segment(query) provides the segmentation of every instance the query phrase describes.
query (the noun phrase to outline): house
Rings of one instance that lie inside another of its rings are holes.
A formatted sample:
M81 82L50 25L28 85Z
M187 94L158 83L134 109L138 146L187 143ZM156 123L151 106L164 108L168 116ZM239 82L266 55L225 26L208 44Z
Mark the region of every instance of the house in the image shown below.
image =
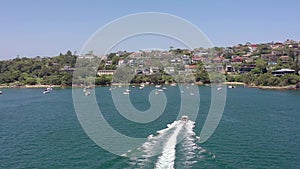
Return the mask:
M59 70L62 70L60 71L72 72L76 70L76 68L72 68L71 66L65 66Z
M121 60L118 61L118 66L120 66L125 65L125 61L121 59Z
M285 50L272 50L271 55L279 56L286 55L287 54Z
M247 65L242 65L239 69L239 73L242 74L248 73L257 66L254 64L249 64Z
M294 74L295 72L295 70L291 69L280 69L278 70L272 71L273 76L282 76L288 74Z
M262 54L261 56L261 60L262 59L266 61L272 61L277 62L278 57L276 55L272 54Z
M98 70L97 74L100 76L105 75L114 75L115 71L116 70Z
M252 58L247 58L243 61L245 61L245 63L254 63L254 59Z
M173 67L168 67L164 68L164 70L167 74L174 75L175 73L175 68Z
M220 57L214 57L212 60L213 63L222 63L224 59L222 56Z
M153 74L158 73L159 72L159 68L157 67L150 67L150 73Z
M282 63L289 63L287 62L291 59L290 58L289 56L280 56L282 57L278 57L282 60Z
M83 55L78 58L81 59L94 59L92 58L98 57L92 52L94 51L89 51L88 53Z
M190 64L191 62L190 57L186 55L182 55L184 56L181 56L182 61L186 64Z
M202 62L203 58L204 57L197 56L193 56L192 59L192 63L196 63L194 64L201 62Z
M185 72L190 72L194 73L197 69L197 65L185 65L184 68L185 68Z
M149 68L145 68L143 71L143 74L148 75L150 75L150 69Z
M227 72L235 72L234 66L233 68L231 65L226 65L225 70Z
M134 73L139 75L143 74L143 70L139 69L137 69L134 71L136 72Z
M243 62L243 58L239 56L233 58L232 57L231 62L235 63L239 63Z
M111 66L112 65L112 61L106 61L105 66Z

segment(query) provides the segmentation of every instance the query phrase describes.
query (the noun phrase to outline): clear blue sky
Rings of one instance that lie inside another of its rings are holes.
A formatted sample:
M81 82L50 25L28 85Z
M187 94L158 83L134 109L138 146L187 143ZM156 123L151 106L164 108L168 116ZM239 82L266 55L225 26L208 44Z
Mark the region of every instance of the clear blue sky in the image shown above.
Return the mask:
M173 14L183 18L191 22L201 29L216 46L228 46L249 41L253 43L276 41L283 41L288 38L300 41L300 16L299 12L300 0L271 1L263 0L253 0L249 1L237 0L184 0L180 1L176 0L111 0L107 1L89 0L85 1L59 0L44 1L36 0L2 0L0 6L0 59L14 58L18 55L31 57L36 56L54 56L69 49L73 51L80 51L86 40L97 30L109 22L125 15L140 12L161 12Z

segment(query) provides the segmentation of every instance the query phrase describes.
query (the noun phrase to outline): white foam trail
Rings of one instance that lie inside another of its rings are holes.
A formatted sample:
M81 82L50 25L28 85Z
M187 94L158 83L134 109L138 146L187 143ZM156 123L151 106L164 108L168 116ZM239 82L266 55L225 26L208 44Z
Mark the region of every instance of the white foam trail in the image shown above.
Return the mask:
M144 143L141 147L137 148L137 151L139 151L139 155L140 154L138 158L131 158L130 165L133 166L137 166L137 168L145 168L145 166L151 165L151 164L153 161L153 156L157 154L161 154L161 153L163 150L164 145L173 132L176 127L180 122L179 121L175 121L171 124L169 124L168 123L167 128L160 130L155 133L157 133L156 135L152 135L152 134L148 136L148 141ZM135 156L135 154L134 154L129 151L128 153L130 154L131 153L132 154L128 156Z
M174 132L168 140L164 146L162 154L159 158L156 164L156 169L173 169L174 167L175 160L176 150L175 151L177 141L177 137L179 133L183 126L182 122L181 124L180 122L177 126L176 130Z
M182 163L183 164L185 168L190 168L193 163L194 165L195 161L192 159L195 159L196 154L195 150L198 148L195 142L196 142L195 134L196 136L196 134L193 129L194 129L194 122L190 121L188 121L188 122L184 127L184 131L183 131L185 135L183 142L182 141L183 155L184 159L181 160L183 160Z

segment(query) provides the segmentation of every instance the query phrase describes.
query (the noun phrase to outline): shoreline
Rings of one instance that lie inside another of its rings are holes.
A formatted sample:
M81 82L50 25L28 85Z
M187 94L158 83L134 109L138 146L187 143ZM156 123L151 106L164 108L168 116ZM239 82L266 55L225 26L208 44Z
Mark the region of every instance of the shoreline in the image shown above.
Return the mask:
M242 82L225 82L222 84L227 85L236 85L243 86L247 88L254 88L268 90L300 90L296 85L282 86L262 86L248 85ZM59 85L30 85L18 86L14 86L0 85L0 89L5 89L14 88L12 89L19 88L23 89L38 88L45 88L49 87L56 88L81 88L84 86L78 85L67 86ZM137 86L141 84L123 84L117 83L119 84L114 83L116 84L106 85L92 85L91 87L97 87L114 86ZM205 84L201 83L195 83L195 85L202 86L206 85ZM153 85L155 84L146 84L150 86ZM165 84L166 86L170 86L170 84Z

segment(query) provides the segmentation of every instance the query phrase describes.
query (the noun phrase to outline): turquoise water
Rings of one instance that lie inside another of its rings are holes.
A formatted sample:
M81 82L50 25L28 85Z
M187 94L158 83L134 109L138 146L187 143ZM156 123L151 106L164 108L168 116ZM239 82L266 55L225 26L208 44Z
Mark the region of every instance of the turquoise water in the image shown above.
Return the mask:
M80 125L73 107L71 89L54 89L51 93L44 95L41 89L2 89L3 93L0 98L0 168L153 168L166 165L165 161L161 160L163 155L151 157L146 156L134 158L134 154L138 151L154 151L163 150L165 145L172 146L171 138L178 130L178 135L190 133L186 139L176 145L173 162L175 168L300 168L300 91L280 91L253 89L240 87L233 89L228 89L226 107L221 122L213 135L207 142L200 144L196 136L199 135L210 104L210 87L200 87L201 104L199 114L195 124L191 122L184 127L176 124L177 113L180 108L180 91L175 87L169 87L165 92L168 99L168 104L164 113L159 119L147 124L139 124L126 120L119 114L113 105L108 87L101 87L91 91L96 93L98 103L105 118L117 131L132 137L146 137L163 129L162 134L153 136L153 142L148 142L148 147L131 151L131 157L120 157L112 154L98 146L86 135ZM154 87L147 87L142 91L136 88L132 90L130 97L135 107L139 110L149 109L148 94ZM172 124L176 127L167 128L167 124ZM171 155L166 157L172 159Z

